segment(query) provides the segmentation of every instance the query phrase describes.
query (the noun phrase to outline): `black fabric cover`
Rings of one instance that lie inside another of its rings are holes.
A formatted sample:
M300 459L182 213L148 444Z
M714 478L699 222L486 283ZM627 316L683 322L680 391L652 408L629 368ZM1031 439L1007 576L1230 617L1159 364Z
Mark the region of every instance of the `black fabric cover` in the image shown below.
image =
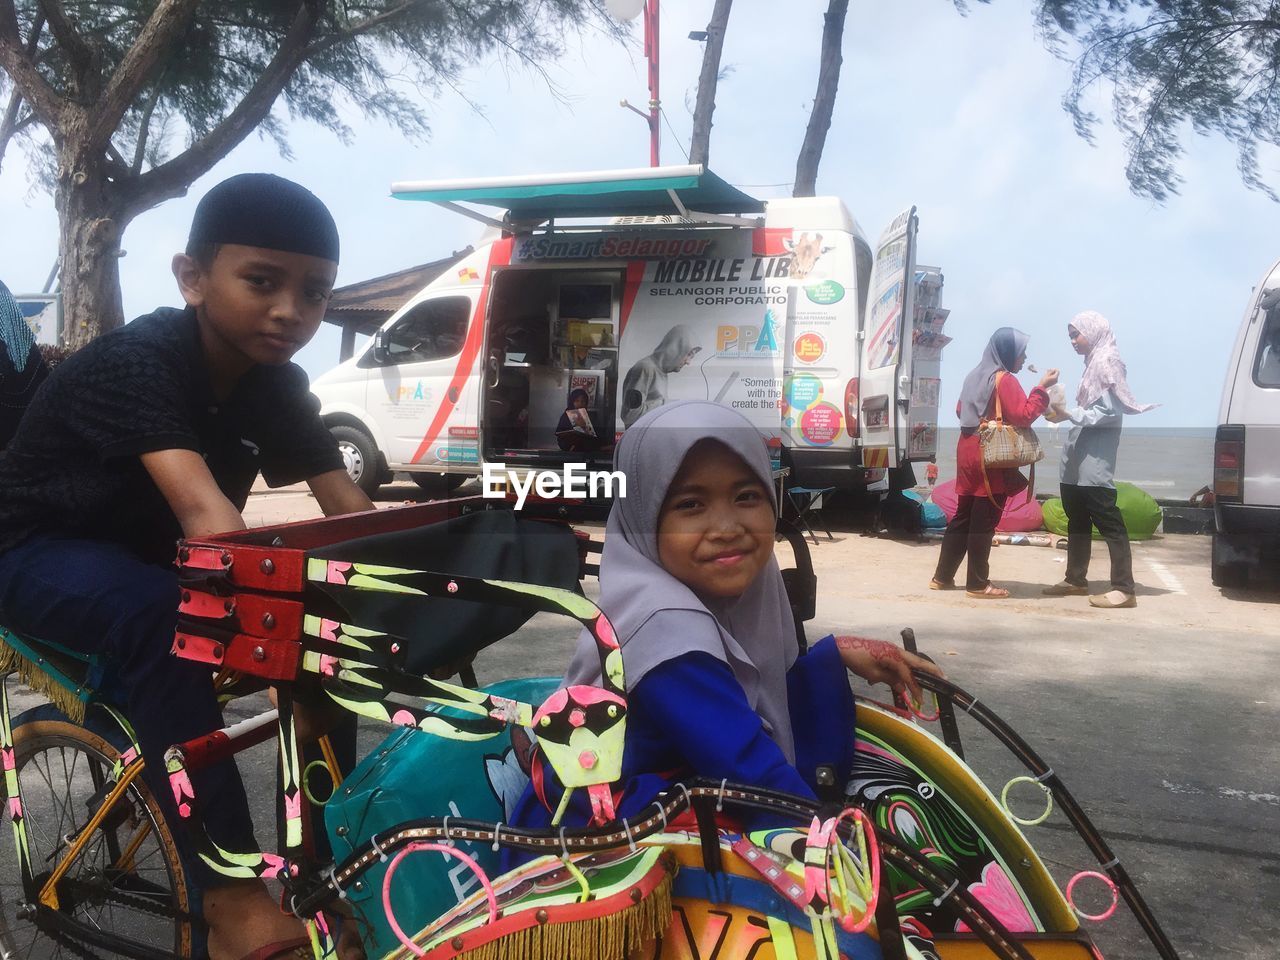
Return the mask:
M463 576L508 580L578 591L579 560L576 535L565 525L525 519L509 509L477 512L420 528L345 541L307 552L310 558L370 563ZM406 669L415 675L471 655L519 629L535 611L515 606L484 604L448 597L429 597L351 589L344 586L314 584L310 586L339 605L343 622L401 637L406 641ZM574 632L573 623L566 618L566 631ZM309 611L324 614L308 601Z

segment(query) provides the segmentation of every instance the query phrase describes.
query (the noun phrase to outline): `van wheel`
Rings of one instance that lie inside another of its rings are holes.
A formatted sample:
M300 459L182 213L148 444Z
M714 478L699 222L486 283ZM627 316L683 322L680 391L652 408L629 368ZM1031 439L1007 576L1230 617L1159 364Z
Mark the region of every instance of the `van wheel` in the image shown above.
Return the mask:
M471 478L467 476L455 474L420 472L414 472L409 475L414 483L432 499L441 499L446 498L456 489Z
M365 432L350 426L338 425L330 428L331 433L338 445L347 473L355 484L368 495L372 496L381 485L382 480L377 449L372 439Z
M1214 585L1222 588L1235 589L1247 588L1249 584L1249 564L1237 561L1233 562L1226 560L1224 554L1229 555L1216 534L1213 539L1211 555L1211 580Z

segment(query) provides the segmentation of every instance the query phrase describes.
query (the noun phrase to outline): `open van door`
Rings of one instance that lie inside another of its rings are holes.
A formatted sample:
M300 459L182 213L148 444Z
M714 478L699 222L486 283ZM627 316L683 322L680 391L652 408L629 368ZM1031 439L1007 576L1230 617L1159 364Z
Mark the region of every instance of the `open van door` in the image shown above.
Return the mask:
M905 456L906 434L912 387L912 319L914 315L914 299L918 219L914 206L895 218L882 234L876 248L867 302L862 309L862 339L859 364L861 420L862 466L872 468L897 467Z

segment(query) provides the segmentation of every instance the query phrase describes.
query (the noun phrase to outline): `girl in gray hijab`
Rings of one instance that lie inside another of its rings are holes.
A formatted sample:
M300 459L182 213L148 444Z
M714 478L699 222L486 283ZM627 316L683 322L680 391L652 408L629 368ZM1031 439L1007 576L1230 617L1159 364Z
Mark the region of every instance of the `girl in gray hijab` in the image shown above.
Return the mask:
M954 579L961 562L967 557L966 595L975 599L1008 599L1009 591L991 583L989 576L991 541L1008 497L1027 488L1027 481L1016 468L984 469L978 429L982 421L995 418L998 397L1002 421L1013 426L1029 426L1049 407L1048 389L1058 382L1058 370L1047 370L1037 387L1025 394L1016 376L1024 365L1029 337L1021 331L1003 326L993 334L978 365L965 377L957 407L962 432L957 445L956 511L946 528L930 589L948 590L957 588Z
M794 620L773 550L776 506L770 463L763 437L742 415L707 400L670 403L642 417L625 434L616 452L616 468L626 476L626 496L616 500L609 516L600 575L600 607L612 621L623 655L628 707L623 773L615 788L617 816L630 817L678 780L699 775L814 797L819 767L828 768L840 785L846 782L853 756L853 700L843 665L866 679L920 695L909 668L937 669L884 641L829 636L798 657ZM548 769L522 799L513 820L526 826L545 825L560 796ZM599 684L599 658L589 634L582 634L567 673L565 684ZM575 795L564 823L586 823L591 811Z

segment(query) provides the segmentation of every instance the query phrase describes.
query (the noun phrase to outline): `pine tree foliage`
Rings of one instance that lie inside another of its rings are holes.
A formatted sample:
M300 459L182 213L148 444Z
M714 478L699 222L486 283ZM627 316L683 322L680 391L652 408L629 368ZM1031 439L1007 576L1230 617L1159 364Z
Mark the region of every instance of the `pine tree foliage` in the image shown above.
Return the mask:
M626 28L608 16L601 0L126 0L110 3L81 0L0 0L0 162L11 143L25 148L38 184L53 191L59 216L64 302L77 342L121 323L116 259L123 230L137 214L178 195L255 130L273 139L287 156L289 123L300 120L315 122L345 140L352 136L344 116L356 115L386 122L413 139L429 134L431 103L444 88L459 88L461 73L470 65L499 59L530 71L555 88L546 67L561 54L566 36L578 31L618 40Z
M1087 105L1096 87L1110 92L1112 120L1123 137L1127 153L1126 174L1134 193L1162 202L1177 192L1184 179L1179 172L1188 132L1222 135L1236 148L1240 175L1246 185L1278 201L1274 166L1263 172L1258 149L1280 147L1280 0L1036 0L1036 23L1050 50L1073 63L1072 81L1062 101L1080 135L1092 141L1099 118ZM965 11L965 0L956 0L956 6Z

